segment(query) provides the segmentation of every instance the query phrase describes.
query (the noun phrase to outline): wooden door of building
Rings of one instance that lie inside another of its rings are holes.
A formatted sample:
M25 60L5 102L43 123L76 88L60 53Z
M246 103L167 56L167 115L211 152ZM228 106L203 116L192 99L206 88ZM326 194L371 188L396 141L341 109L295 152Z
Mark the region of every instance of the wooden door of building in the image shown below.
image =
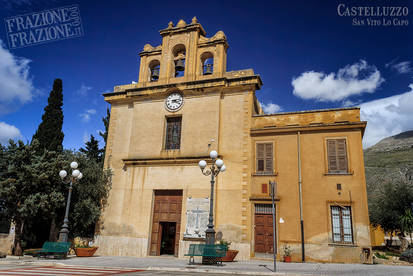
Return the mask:
M271 204L256 204L255 209L255 252L260 253L273 253L273 227L272 208Z
M155 190L155 198L153 214L152 227L150 250L150 255L157 256L161 254L161 252L169 252L178 257L179 242L181 221L182 199L182 190ZM162 247L169 246L167 242L170 241L171 231L175 231L174 247L173 251ZM164 235L163 231L168 231L168 235ZM168 241L162 240L169 236Z

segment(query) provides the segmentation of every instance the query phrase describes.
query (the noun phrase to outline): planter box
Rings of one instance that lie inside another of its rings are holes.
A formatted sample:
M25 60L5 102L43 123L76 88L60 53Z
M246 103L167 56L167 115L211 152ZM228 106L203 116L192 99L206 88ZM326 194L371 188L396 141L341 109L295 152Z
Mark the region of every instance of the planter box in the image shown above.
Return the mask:
M223 262L232 262L238 253L240 251L236 250L227 250L226 255L226 256L219 259Z
M89 257L93 256L96 251L99 248L97 247L92 247L90 248L75 248L75 252L77 257Z

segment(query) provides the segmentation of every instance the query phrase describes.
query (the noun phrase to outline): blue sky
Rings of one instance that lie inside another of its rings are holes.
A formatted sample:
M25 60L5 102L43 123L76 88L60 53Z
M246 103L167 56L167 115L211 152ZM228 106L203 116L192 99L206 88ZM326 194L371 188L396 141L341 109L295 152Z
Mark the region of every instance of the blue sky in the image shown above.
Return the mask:
M368 127L363 142L366 148L385 137L413 129L413 46L413 5L407 1L297 1L203 1L68 1L22 0L12 1L0 0L0 16L2 20L14 16L75 4L79 4L84 36L10 50L7 40L6 26L0 28L0 38L2 42L0 49L0 142L4 143L8 138L30 140L40 122L54 78L61 78L63 82L64 106L64 148L76 149L84 146L84 140L91 134L100 138L97 132L104 128L101 120L109 106L103 99L102 93L112 90L115 85L126 84L138 79L139 54L145 44L159 45L162 39L158 31L167 27L169 20L176 24L181 18L188 22L196 15L210 38L221 29L226 35L229 42L227 71L251 68L262 77L264 85L257 95L268 113L349 106L360 106L363 120L368 120ZM376 8L394 6L408 9L408 16L346 16L346 8L365 6ZM378 19L382 26L370 26L368 20ZM391 20L391 26L383 26L383 20ZM354 25L363 19L365 25L358 26ZM395 26L407 21L409 26Z

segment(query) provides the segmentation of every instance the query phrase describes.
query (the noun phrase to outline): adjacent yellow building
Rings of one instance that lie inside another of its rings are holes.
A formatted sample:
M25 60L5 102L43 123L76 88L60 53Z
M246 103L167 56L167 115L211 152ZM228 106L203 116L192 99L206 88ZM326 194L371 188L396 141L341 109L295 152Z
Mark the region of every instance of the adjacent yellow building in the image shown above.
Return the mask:
M191 243L203 243L209 210L210 182L200 171L198 163L202 158L210 162L209 151L216 150L228 169L219 175L215 184L214 207L214 219L215 229L223 239L231 241L231 249L240 250L237 259L247 260L253 257L267 257L273 251L271 203L268 182L277 182L276 207L276 241L279 258L283 255L282 247L287 244L293 249L293 261L343 262L359 262L363 248L370 250L369 222L362 145L362 137L367 123L360 121L360 108L347 108L268 114L264 114L254 93L262 87L261 78L251 69L226 72L226 62L228 43L225 35L221 30L208 39L202 26L193 18L189 25L181 19L175 27L171 21L167 28L160 31L162 42L159 46L145 45L141 54L138 83L116 86L113 92L104 94L105 100L112 105L105 164L113 170L113 187L96 234L100 255L141 256L170 254L183 258Z

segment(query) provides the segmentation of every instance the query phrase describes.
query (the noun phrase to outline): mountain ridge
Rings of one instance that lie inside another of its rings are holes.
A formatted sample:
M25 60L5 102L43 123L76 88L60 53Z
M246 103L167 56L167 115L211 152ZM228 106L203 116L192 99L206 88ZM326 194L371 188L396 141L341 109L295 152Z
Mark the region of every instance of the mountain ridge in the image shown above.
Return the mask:
M364 150L365 153L372 152L387 152L392 151L403 150L411 148L413 148L413 130L409 130L409 131L402 132L396 135L385 138L379 141L379 142L372 146Z

